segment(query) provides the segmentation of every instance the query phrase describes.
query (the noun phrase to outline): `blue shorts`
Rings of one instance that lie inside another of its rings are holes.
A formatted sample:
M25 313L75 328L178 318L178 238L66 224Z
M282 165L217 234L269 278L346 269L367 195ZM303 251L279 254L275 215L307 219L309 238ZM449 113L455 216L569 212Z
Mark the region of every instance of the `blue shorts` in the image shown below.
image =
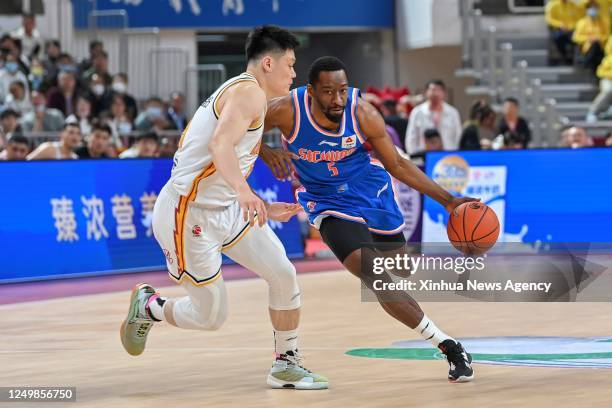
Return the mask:
M310 224L318 229L323 218L330 216L367 225L368 229L373 233L385 235L392 235L401 232L404 226L404 218L395 200L391 177L382 166L375 164L370 164L369 168L353 180L343 184L318 187L301 188L296 191L296 199L308 215Z

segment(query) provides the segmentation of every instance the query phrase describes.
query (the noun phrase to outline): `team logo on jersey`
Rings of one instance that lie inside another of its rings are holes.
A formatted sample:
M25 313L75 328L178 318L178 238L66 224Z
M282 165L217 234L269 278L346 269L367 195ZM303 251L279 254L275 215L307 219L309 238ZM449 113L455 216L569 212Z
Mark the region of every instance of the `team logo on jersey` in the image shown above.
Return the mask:
M352 148L356 147L356 137L357 136L354 135L350 136L342 137L342 148L349 149L347 148Z
M200 226L199 225L195 225L192 230L193 237L200 237L202 232L202 230Z
M325 140L321 141L318 145L328 145L332 147L334 147L338 145L338 143L332 142Z
M314 211L316 204L316 202L310 201L307 202L307 207L310 211Z

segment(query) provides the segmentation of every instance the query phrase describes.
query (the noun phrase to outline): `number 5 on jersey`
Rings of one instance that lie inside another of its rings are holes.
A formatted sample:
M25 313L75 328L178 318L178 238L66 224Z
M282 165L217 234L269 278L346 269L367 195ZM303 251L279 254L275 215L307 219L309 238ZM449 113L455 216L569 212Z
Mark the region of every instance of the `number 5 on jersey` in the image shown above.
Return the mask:
M328 162L327 165L328 169L333 177L338 176L339 173L337 168L335 166L335 162Z

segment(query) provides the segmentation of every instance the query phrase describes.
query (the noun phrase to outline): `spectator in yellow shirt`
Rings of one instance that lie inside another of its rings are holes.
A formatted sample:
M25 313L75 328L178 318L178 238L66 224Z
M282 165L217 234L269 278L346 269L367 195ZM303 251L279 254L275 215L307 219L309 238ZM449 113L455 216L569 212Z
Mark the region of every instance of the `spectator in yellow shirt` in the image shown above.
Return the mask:
M585 68L590 68L595 73L604 56L604 44L608 37L609 33L609 29L607 21L602 18L600 14L600 9L598 3L594 0L590 0L587 10L587 15L578 21L576 28L573 34L573 40L580 48L582 62Z
M547 3L545 10L545 18L550 30L551 38L555 45L559 53L565 62L571 64L572 60L572 35L577 23L583 14L582 8L570 0L552 0Z
M610 24L610 18L612 15L612 0L595 0L599 6L600 12L601 10L601 15L604 20ZM585 14L591 0L582 0L580 4L581 10L581 14L583 15Z
M606 55L602 62L597 69L597 75L600 79L600 91L594 100L588 112L586 120L589 122L594 122L598 120L598 115L609 110L609 109L612 104L612 36L610 36L606 44Z

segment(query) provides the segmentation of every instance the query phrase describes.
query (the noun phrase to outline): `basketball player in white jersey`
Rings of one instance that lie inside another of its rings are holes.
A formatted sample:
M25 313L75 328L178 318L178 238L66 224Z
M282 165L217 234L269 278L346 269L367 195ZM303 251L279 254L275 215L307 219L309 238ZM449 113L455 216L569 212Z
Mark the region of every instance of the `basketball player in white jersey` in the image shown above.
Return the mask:
M328 388L328 380L303 368L297 346L297 331L299 320L300 294L294 267L287 257L283 246L266 222L267 218L285 222L300 210L298 205L283 203L265 204L251 189L246 181L258 155L267 103L270 99L287 94L294 78L295 49L298 45L296 38L286 30L273 26L255 28L249 35L246 43L247 71L227 81L198 109L180 140L170 179L159 194L153 213L154 234L166 257L170 276L187 291L187 297L169 299L161 296L148 284L139 284L132 292L128 315L121 327L121 342L130 355L143 353L148 333L154 322L164 321L179 328L201 330L217 330L227 317L227 296L221 272L221 252L265 279L269 287L269 313L274 328L275 358L266 382L274 388L319 389Z

